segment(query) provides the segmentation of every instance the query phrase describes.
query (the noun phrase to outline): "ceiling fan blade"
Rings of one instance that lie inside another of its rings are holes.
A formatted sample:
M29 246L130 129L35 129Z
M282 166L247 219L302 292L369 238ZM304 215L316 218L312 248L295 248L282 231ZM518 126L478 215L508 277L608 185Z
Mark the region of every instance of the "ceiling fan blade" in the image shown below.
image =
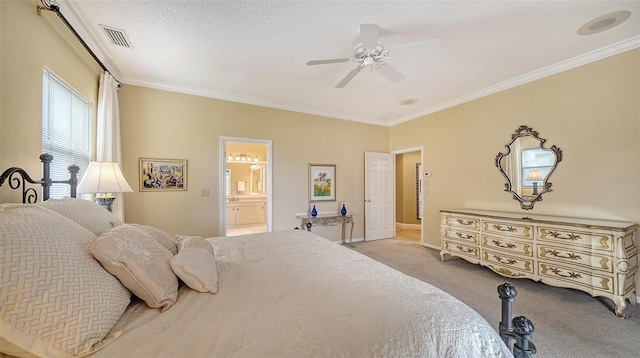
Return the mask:
M389 56L393 58L399 57L419 54L436 50L438 49L440 45L437 39L421 42L406 45L393 49L389 50Z
M309 65L315 65L328 64L335 63L348 62L352 59L350 58L341 58L340 59L336 59L316 60L312 60L307 62L306 64Z
M405 76L396 70L396 69L385 63L383 63L376 67L377 71L386 78L393 83L397 83L405 79Z
M361 24L360 27L361 42L363 47L368 50L373 50L377 47L379 32L379 26L375 24Z
M361 71L362 67L357 67L357 68L349 72L335 87L336 88L343 88Z

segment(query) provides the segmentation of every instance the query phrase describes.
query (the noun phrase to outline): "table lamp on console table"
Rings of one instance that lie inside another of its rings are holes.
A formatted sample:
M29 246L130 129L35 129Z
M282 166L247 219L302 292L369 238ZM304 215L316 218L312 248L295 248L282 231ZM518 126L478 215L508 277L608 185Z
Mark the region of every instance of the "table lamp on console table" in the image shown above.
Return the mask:
M133 190L126 181L119 167L118 163L112 162L105 162L91 161L77 189L78 193L87 193L96 194L96 202L107 210L111 212L115 198L109 194L115 193L128 192L133 192Z

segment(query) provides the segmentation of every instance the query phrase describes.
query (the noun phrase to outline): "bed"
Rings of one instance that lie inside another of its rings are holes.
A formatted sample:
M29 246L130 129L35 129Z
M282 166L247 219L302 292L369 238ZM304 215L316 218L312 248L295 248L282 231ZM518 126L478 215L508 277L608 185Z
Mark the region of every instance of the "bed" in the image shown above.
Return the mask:
M291 230L231 237L170 236L155 227L125 223L93 202L74 198L50 199L44 194L42 200L23 204L0 204L1 231L0 352L9 356L80 357L397 357L499 357L532 356L535 350L530 341L533 325L524 317L511 318L511 306L516 290L506 283L497 289L503 305L502 320L496 330L471 308L439 289L393 269L345 247L303 230ZM8 177L21 171L10 167L0 178L0 183L16 181ZM46 176L42 181L26 180L39 185L49 185Z

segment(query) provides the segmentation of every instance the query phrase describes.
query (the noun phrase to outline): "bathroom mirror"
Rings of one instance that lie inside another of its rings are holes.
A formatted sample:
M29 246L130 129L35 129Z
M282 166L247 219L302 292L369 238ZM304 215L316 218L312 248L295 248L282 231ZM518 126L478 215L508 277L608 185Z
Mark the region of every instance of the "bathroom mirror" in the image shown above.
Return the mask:
M505 191L512 193L514 199L519 201L522 209L531 210L536 202L542 200L542 194L552 191L552 184L548 179L562 158L562 151L555 145L548 149L542 147L546 140L539 137L537 132L525 125L519 127L511 137L511 141L505 145L506 153L500 153L496 156L495 163L498 168L507 181L505 185Z
M265 165L253 164L250 169L251 171L250 175L251 185L251 195L264 195L266 192L265 173L266 169Z

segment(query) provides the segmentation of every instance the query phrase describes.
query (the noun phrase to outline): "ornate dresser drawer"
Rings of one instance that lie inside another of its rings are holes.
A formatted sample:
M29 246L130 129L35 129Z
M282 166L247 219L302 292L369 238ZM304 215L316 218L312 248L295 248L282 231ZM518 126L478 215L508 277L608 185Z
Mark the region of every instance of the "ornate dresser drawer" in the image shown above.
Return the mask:
M637 224L625 222L532 215L522 218L519 214L476 210L442 210L441 233L442 249L440 253L443 262L446 255L461 257L470 262L482 265L501 275L516 278L527 278L556 286L582 290L592 295L609 298L616 304L616 316L623 317L627 299L636 302L636 277L639 265L638 251L635 236Z
M501 237L494 236L488 235L482 235L482 245L484 248L488 248L505 251L505 252L514 253L527 256L533 256L533 243L531 242L505 239Z
M447 226L456 228L460 228L470 230L480 230L480 219L467 217L456 215L445 215L442 219L443 226Z
M561 229L541 226L543 227L539 227L539 240L565 244L575 247L580 247L590 249L612 251L613 249L613 235L609 234L593 233L577 228L574 230Z
M446 228L441 228L441 236L444 238L471 243L477 245L479 244L479 233L452 228L448 228L444 227Z
M488 233L498 234L505 235L511 237L527 239L532 240L534 234L533 225L525 225L502 221L488 220L483 220L483 232Z
M555 286L563 286L562 283L565 283L566 287L571 287L585 291L595 296L604 296L603 293L613 294L614 290L613 280L609 275L600 274L587 270L578 269L574 267L561 265L557 265L539 262L539 274L543 282L551 283Z
M483 261L493 265L492 269L495 271L499 271L504 274L504 270L500 270L500 266L509 270L515 270L519 272L525 272L533 275L535 266L533 258L523 258L506 254L502 252L494 251L486 249L482 249L482 257ZM506 274L506 276L515 277L525 277L525 275L513 273L511 274Z
M469 257L478 260L480 256L480 249L477 247L456 242L446 241L444 243L444 248L449 251L456 253L456 256L465 257Z
M613 256L600 253L592 253L575 249L569 249L541 244L537 246L538 250L537 257L543 259L560 264L563 264L579 266L589 269L604 271L611 273L613 272Z

